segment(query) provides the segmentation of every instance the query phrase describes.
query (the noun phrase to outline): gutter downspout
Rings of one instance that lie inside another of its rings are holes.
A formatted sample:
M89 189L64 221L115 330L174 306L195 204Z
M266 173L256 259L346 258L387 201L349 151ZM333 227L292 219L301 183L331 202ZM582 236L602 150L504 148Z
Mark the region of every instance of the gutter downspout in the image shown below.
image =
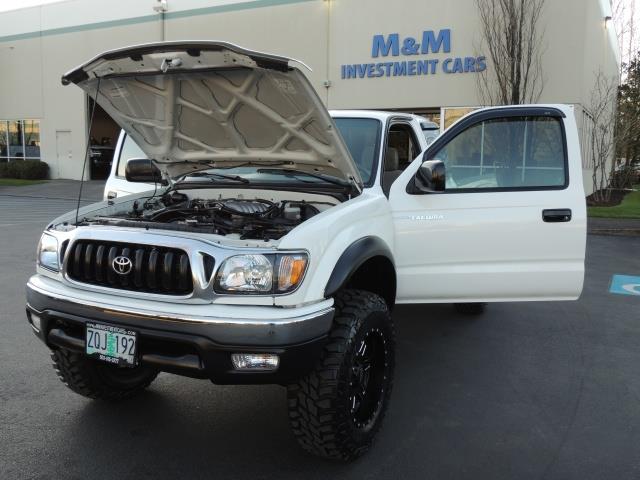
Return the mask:
M168 10L168 4L167 0L156 0L157 2L153 9L155 12L159 13L160 17L160 41L165 41L166 37L166 20L165 15Z
M329 109L330 107L329 102L330 90L332 83L330 78L331 56L330 47L331 49L331 18L332 0L323 0L327 5L326 39L326 54L325 75L325 79L323 83L326 91L326 108Z

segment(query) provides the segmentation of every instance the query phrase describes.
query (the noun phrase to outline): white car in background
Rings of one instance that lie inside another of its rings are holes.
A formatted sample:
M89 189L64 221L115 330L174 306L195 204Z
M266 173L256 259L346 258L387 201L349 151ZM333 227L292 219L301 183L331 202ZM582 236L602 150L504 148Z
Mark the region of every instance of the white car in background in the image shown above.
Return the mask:
M440 134L440 127L436 123L426 120L421 120L420 125L428 146L435 141Z

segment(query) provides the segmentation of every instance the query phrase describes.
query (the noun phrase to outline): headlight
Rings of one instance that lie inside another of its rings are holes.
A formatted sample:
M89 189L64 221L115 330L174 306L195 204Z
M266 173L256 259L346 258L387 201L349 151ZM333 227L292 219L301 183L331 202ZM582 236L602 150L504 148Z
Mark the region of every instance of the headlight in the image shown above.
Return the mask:
M273 285L273 267L270 259L263 255L239 255L227 259L221 266L218 271L216 283L220 290L234 292L268 293L272 291Z
M303 279L307 264L307 254L297 253L299 254L284 254L270 255L254 254L233 256L224 261L218 270L214 287L215 291L223 293L270 294L288 293L296 289Z
M38 262L41 266L54 271L59 271L58 252L58 242L56 238L46 233L42 235L38 248Z

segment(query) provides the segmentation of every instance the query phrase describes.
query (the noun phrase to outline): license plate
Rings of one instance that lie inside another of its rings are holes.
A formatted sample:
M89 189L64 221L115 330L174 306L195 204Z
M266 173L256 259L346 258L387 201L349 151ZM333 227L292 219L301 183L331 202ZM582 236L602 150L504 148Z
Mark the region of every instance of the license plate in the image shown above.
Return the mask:
M119 327L95 323L86 323L86 353L87 355L112 364L123 366L135 366L137 363L137 332Z

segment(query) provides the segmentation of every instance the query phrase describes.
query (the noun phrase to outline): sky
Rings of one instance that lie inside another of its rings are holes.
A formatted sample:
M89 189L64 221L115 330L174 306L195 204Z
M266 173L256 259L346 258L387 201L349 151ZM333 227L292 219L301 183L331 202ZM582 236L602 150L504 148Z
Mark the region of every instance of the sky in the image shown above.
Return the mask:
M40 5L48 3L53 3L61 0L0 0L0 11L12 10L15 9L29 7L36 5Z
M622 63L627 63L631 58L635 56L640 48L640 0L613 0L612 7L615 27L618 40L618 46L621 56Z

